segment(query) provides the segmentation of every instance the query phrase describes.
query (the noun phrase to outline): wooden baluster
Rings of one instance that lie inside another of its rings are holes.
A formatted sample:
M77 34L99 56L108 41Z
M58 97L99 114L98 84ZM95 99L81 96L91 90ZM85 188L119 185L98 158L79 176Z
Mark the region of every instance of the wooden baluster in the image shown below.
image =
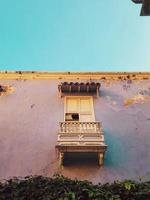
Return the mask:
M67 133L68 126L68 122L64 122L64 132Z
M90 122L87 122L86 125L86 131L85 129L86 133L88 133L90 132L90 128L91 128Z
M74 133L75 131L76 123L74 121L71 125L71 133Z
M73 132L75 132L76 134L77 130L77 124L78 123L74 122Z
M77 122L77 128L78 126L77 130L78 128L78 133L80 133L82 129L81 128L81 122Z
M62 128L62 132L65 132L65 128L64 123L61 124Z
M75 132L78 133L79 131L79 126L78 122L75 122Z
M67 123L63 122L63 132L66 132L66 124Z
M84 133L88 133L87 132L89 126L89 123L87 122L85 122L84 125Z
M72 134L75 130L75 123L73 121L71 124L70 131L71 129L71 132Z
M70 122L69 127L69 133L72 133L73 131L73 122Z
M91 132L95 132L95 124L91 122L90 125L90 129L93 131Z
M80 132L84 131L83 130L83 123L80 122L79 129Z
M78 123L76 121L74 124L74 131L76 134L79 130L78 129Z
M85 122L84 129L84 133L88 133L89 129L89 122Z
M94 127L94 123L91 123L90 121L89 125L90 129L89 128L90 132L93 132Z
M69 126L69 122L65 123L65 125L66 131L64 132L68 133Z
M81 132L84 132L84 122L82 122L81 125Z
M64 123L61 123L61 131L64 132Z
M77 133L78 131L78 123L76 121L74 124L74 132Z
M82 129L81 124L81 122L79 122L78 125L78 133L80 133Z
M72 130L72 122L69 122L68 125L68 134L71 134Z
M65 133L68 133L68 129L69 123L67 123L69 122L65 123Z
M73 132L73 128L74 126L73 122L70 122L69 127L69 133L71 134Z
M84 125L84 133L86 133L87 129L88 123L85 122Z
M95 134L96 128L95 123L92 122L91 125L93 134L94 132Z
M99 131L99 123L96 122L95 125L95 130L97 134Z
M95 132L96 130L95 123L91 122L92 132Z
M78 131L78 125L76 121L74 124L74 132L77 133Z
M71 122L68 122L67 127L67 133L69 133L70 134L71 129L70 131Z
M72 133L73 129L73 124L74 123L70 122L69 131L69 133Z
M64 132L63 127L63 123L60 123L61 128L61 132Z
M95 122L94 124L92 121L91 125L92 127L92 132L95 132L96 130Z
M68 131L66 132L70 134L71 132L71 125L73 125L69 122L68 127Z

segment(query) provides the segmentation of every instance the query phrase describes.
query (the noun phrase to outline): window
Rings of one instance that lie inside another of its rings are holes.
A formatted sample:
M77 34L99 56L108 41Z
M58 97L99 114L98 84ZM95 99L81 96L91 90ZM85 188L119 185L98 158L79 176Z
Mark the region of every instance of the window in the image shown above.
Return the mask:
M89 122L94 122L95 120L93 105L93 97L65 97L65 117L64 115L65 121L72 121Z

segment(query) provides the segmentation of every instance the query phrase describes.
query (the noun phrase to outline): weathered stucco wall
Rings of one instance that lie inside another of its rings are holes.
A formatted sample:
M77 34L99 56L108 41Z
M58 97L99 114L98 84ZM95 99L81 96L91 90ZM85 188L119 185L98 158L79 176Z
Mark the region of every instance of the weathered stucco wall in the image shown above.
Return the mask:
M53 80L0 80L0 84L13 86L16 90L11 94L0 97L0 179L7 178L14 176L20 176L40 174L50 176L55 173L59 173L72 178L87 179L96 182L101 182L112 181L115 179L131 178L138 179L139 177L150 178L150 102L144 100L144 97L150 97L150 80L132 81L101 81L102 85L99 99L94 97L94 108L96 117L96 121L102 121L105 134L105 140L108 145L108 150L106 154L104 167L99 168L97 164L97 157L89 155L68 155L65 161L65 165L63 168L58 166L58 161L56 157L55 147L57 135L58 125L59 121L63 121L63 104L64 99L59 97L57 85L61 81ZM124 102L125 99L130 99L131 105L125 107ZM131 104L131 100L138 102ZM137 95L139 93L142 95Z

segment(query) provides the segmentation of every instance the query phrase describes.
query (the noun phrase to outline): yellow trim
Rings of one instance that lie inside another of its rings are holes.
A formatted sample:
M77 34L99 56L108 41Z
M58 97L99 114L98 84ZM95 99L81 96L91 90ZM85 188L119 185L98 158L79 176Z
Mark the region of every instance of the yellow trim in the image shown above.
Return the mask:
M131 79L150 79L150 72L0 72L0 79L31 79L31 80L35 79L40 80L51 79L63 81L64 80L84 80L89 79L93 80L108 79L120 80L120 78L127 78L127 76L130 76Z

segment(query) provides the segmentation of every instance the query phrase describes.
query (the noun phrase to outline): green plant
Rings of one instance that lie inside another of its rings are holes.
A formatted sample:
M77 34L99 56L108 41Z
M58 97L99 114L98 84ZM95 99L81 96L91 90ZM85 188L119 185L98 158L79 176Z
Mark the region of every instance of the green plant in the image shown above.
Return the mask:
M57 174L51 178L39 176L30 176L20 179L16 178L8 180L4 182L0 182L0 200L150 200L150 182L137 182L129 180L121 181L123 182L116 181L113 183L99 184L95 185L88 181L72 180Z

